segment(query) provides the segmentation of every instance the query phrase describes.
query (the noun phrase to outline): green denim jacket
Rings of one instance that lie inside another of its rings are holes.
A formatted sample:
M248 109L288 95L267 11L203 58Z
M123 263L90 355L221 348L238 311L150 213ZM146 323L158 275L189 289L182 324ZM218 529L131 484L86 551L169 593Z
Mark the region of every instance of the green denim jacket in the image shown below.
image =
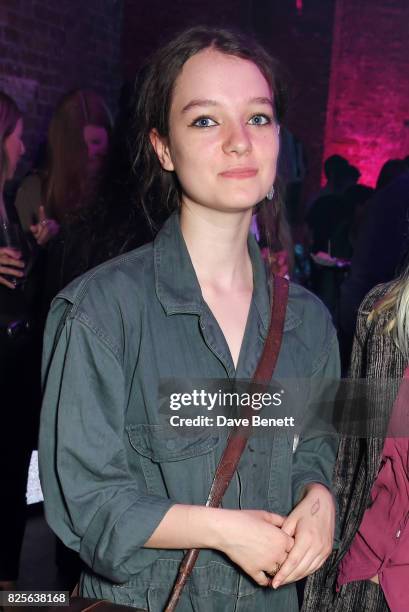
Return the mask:
M84 595L102 597L155 611L162 611L184 551L142 548L173 503L204 504L225 442L225 435L207 427L193 440L182 436L166 440L158 416L158 383L163 378L230 378L251 379L260 356L268 328L270 309L269 285L260 252L251 235L248 242L253 268L254 292L236 371L225 338L204 300L180 228L178 214L172 214L153 243L105 263L73 282L56 297L50 310L45 335L43 370L45 390L41 419L39 457L46 516L51 527L67 545L78 552L89 569L82 576L80 587ZM317 481L330 487L337 444L335 437L301 438L294 453L290 436L252 437L223 500L223 507L261 509L286 514L295 506L306 483ZM329 315L319 300L303 288L291 283L282 345L274 376L295 379L311 379L311 400L316 399L325 380L339 377L339 363L336 336ZM203 549L181 603L180 610L226 611L263 610L298 610L294 585L274 590L260 588L221 553Z

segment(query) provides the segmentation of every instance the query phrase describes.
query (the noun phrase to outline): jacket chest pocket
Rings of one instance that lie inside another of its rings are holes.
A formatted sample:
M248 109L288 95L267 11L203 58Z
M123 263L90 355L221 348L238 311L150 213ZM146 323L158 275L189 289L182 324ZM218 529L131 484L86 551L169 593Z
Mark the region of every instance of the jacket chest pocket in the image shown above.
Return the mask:
M137 453L146 484L148 493L168 497L180 503L193 504L205 504L219 457L220 435L209 428L188 435L175 433L162 426L140 424L127 426L127 432L131 446Z

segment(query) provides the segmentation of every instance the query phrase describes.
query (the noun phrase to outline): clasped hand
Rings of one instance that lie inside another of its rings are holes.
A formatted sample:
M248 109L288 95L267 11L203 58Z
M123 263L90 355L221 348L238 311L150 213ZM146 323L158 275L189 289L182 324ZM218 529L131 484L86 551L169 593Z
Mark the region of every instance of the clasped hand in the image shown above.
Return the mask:
M287 517L268 512L255 510L242 510L235 514L234 519L229 521L223 533L223 542L220 548L224 552L261 586L273 586L273 588L298 580L312 573L321 567L331 552L332 548L335 524L335 507L333 497L326 487L318 484L312 484L307 487L303 498ZM275 574L272 583L270 576Z
M273 588L299 580L313 573L322 566L332 551L335 526L335 506L333 496L325 486L315 483L308 486L303 498L283 522L281 528L286 534L294 539L294 544L279 571L275 576L272 583Z

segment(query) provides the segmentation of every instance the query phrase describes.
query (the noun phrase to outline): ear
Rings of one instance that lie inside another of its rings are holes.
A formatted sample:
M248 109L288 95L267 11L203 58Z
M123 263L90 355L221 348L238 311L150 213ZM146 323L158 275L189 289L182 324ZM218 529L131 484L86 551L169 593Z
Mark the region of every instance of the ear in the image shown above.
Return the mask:
M149 136L152 145L164 170L170 171L174 171L174 166L172 160L168 143L167 139L159 135L158 131L154 127L150 132Z

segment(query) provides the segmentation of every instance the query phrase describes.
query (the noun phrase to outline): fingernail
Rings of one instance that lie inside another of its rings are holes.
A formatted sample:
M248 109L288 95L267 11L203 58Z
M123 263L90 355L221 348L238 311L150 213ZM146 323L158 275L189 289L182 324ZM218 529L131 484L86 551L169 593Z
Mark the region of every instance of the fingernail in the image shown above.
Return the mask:
M274 589L277 589L280 585L281 584L278 580L278 582L273 582L273 585L272 585Z

